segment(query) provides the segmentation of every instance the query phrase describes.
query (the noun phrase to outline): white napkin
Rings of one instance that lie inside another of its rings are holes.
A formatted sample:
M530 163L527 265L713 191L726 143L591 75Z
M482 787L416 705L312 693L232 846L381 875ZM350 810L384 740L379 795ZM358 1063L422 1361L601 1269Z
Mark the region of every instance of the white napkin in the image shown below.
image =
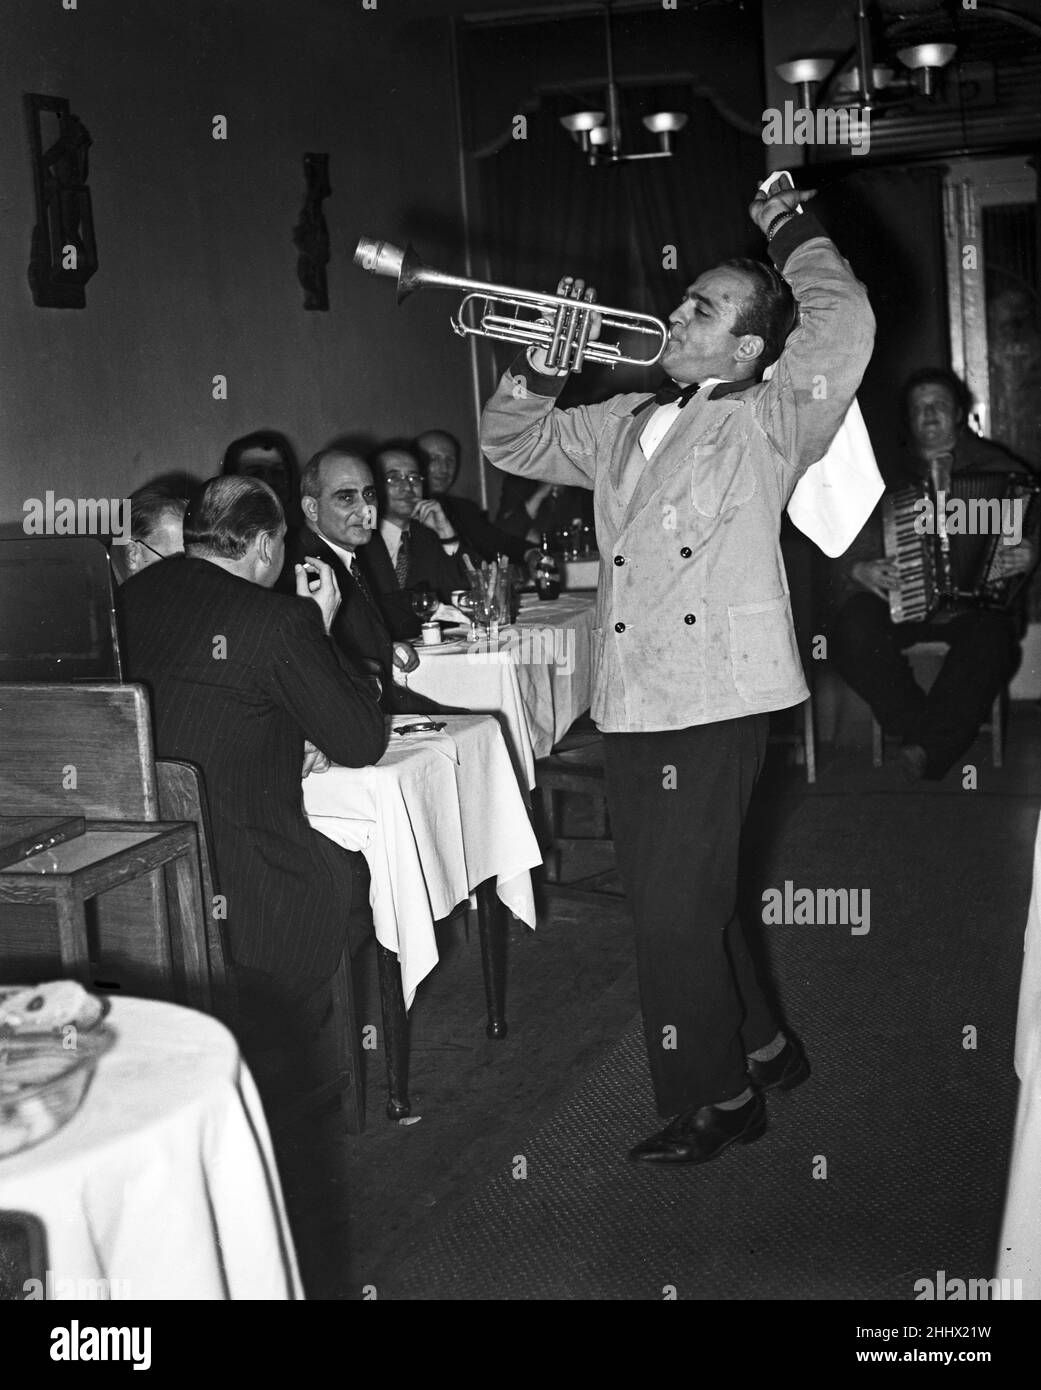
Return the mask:
M464 624L468 625L469 620L461 611L451 604L440 603L428 620L444 623Z
M884 483L878 469L870 439L858 403L854 398L835 437L823 457L811 466L797 483L786 509L791 519L828 557L835 558L847 550L870 516L884 491Z

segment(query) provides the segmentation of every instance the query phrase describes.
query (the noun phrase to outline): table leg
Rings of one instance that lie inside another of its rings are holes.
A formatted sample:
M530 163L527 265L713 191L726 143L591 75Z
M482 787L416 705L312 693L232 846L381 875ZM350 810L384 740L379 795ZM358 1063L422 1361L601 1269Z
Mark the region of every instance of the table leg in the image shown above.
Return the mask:
M170 864L174 874L178 908L178 922L171 924L171 930L179 933L180 957L184 974L187 1003L205 1012L211 1012L212 1004L206 947L206 921L198 868L197 849L189 846Z
M59 940L59 947L63 972L87 987L91 985L91 975L84 903L69 883L56 883L54 901Z
M388 1083L387 1116L392 1120L399 1120L410 1115L411 1107L408 1095L409 1053L409 1026L401 980L400 961L395 953L377 942L377 957Z
M558 882L560 875L560 854L555 845L558 835L555 791L545 785L541 790L543 814L543 823L548 841L543 851L543 862L544 874L547 882Z
M505 1014L506 970L506 947L507 931L504 913L496 893L495 879L490 878L477 887L476 894L483 969L488 1013L487 1036L491 1039L503 1039L507 1033Z

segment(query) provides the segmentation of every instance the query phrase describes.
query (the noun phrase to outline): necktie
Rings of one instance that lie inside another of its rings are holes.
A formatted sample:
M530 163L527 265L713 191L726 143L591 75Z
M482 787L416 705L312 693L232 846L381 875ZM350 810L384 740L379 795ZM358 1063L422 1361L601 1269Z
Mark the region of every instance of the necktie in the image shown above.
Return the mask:
M677 403L681 410L699 389L700 383L694 383L682 388L670 380L663 383L653 396L642 402L631 412L632 416L636 416L653 404L657 406Z
M395 574L399 587L403 588L407 586L409 567L409 530L402 530L401 537L395 563Z
M361 567L356 559L349 572L361 593L364 600L372 607L376 607L375 600L362 571Z

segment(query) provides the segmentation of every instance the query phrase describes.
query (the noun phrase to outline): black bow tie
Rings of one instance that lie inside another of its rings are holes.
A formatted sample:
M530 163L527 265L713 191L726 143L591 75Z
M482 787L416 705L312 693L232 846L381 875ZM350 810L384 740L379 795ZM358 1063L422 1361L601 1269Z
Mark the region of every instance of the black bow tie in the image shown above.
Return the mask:
M701 383L694 383L682 388L670 380L665 382L659 387L654 396L641 403L631 413L635 416L653 404L657 406L677 403L681 410L698 390Z

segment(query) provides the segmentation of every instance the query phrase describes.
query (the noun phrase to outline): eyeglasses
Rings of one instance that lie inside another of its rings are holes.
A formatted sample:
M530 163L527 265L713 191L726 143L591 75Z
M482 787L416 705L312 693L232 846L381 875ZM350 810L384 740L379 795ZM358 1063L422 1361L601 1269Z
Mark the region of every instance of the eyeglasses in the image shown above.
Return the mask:
M385 482L388 487L400 487L407 486L411 488L421 485L423 480L421 475L417 474L402 475L394 473L385 475Z
M170 558L175 554L180 554L184 552L179 551L168 554L161 552L142 540L134 538L136 544L143 547L148 550L159 558Z

